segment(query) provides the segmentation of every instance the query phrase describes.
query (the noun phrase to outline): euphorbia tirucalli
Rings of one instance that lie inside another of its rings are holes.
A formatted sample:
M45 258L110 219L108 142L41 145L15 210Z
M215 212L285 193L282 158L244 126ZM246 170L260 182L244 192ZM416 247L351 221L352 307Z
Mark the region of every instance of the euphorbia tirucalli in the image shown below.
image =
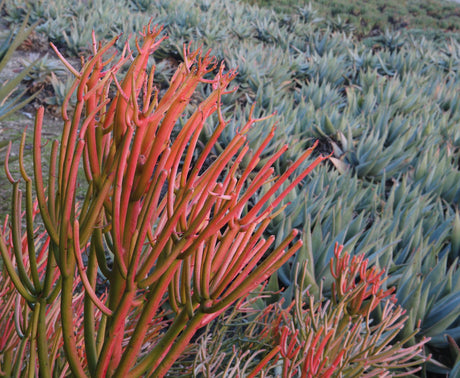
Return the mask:
M19 212L11 221L6 217L3 227L0 231L0 248L3 258L3 266L0 270L0 328L2 332L0 336L0 377L39 376L38 366L41 365L41 371L52 371L59 372L63 377L70 368L63 357L62 348L63 341L61 329L59 325L60 310L59 291L59 268L54 264L49 264L49 259L53 259L53 254L48 253L49 249L50 238L46 231L41 230L34 233L26 233L18 240L24 215ZM82 312L84 304L84 293L80 290L75 290L72 307L77 312ZM75 325L78 347L83 346L84 340L82 318L75 321ZM25 221L29 224L29 217L33 220L38 213L38 207L35 201ZM15 265L18 269L18 274L9 276L4 265ZM14 198L16 208L20 208L20 193L16 192L16 186ZM74 281L75 289L81 284L78 275ZM17 290L18 282L23 283L22 292ZM95 315L95 320L100 321L100 310ZM20 161L21 168L24 173L24 167ZM20 146L24 146L24 138ZM13 177L8 173L9 179ZM37 355L37 351L42 355Z
M274 236L264 239L264 232L286 195L326 157L319 156L306 168L301 168L315 147L307 149L280 177L274 177L273 163L286 151L287 145L261 163L261 154L274 135L273 129L256 151L250 151L245 133L259 120L251 116L220 155L212 159L213 147L227 123L221 110L221 96L230 92L228 87L236 71L225 72L208 53L184 47L184 60L172 78L168 89L161 95L154 85L155 67L147 71L148 58L162 41L160 28L149 25L143 29L142 40L136 40L136 54L133 58L127 44L120 57L103 58L116 42L117 38L102 46L93 38L93 55L78 72L56 51L76 79L62 107L64 125L61 142L53 142L48 181L45 188L40 150L44 108L37 111L34 138L34 174L40 213L49 236L49 265L58 264L60 276L61 321L65 355L74 376L164 376L197 331L255 288L291 257L300 246L295 230L273 249ZM173 131L198 85L203 83L212 87L212 93L199 104L175 137ZM198 139L207 118L216 112L219 123L205 146L198 148ZM72 307L76 279L84 285L85 301L83 314L73 314ZM82 163L87 181L86 197L81 204L77 201L78 171ZM95 286L98 270L108 279L108 298L98 296ZM77 323L83 315L85 349L83 355L76 340ZM46 354L39 350L40 374L47 377L51 374ZM18 287L23 284L12 264L5 265ZM78 100L70 115L68 103L73 92ZM125 63L130 65L121 83L117 76ZM38 285L33 294L39 298L44 286ZM94 321L96 311L102 311L100 323ZM28 191L26 205L31 207L32 193ZM26 233L34 233L29 218ZM164 318L164 308L171 308L168 318ZM8 254L2 250L3 258L8 259ZM28 295L25 299L32 306L31 299Z
M334 281L331 288L331 301L322 296L322 284L318 298L309 294L308 289L302 288L307 272L305 264L303 268L303 275L295 289L295 300L288 306L283 306L279 303L273 303L257 314L254 324L263 328L251 334L255 339L265 346L272 344L273 348L247 377L252 378L262 371L262 376L274 368L278 368L276 375L284 378L295 377L309 378L352 377L376 378L381 377L407 377L421 370L421 364L428 359L423 352L424 344L430 340L426 337L412 345L407 345L418 330L400 340L396 339L408 318L403 308L395 304L396 300L392 293L394 288L386 289L383 285L386 279L383 270L368 266L369 262L363 255L351 257L348 252L343 251L343 246L336 244L333 257L330 262L330 268ZM382 310L380 316L372 312L378 307ZM296 276L302 267L297 265Z

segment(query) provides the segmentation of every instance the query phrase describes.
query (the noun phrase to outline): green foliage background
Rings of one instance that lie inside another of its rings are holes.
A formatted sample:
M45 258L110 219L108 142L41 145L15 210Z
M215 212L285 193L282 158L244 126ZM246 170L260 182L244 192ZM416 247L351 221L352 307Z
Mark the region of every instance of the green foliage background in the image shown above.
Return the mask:
M370 34L377 34L388 29L420 29L426 31L447 31L458 32L460 27L459 19L460 11L458 4L452 1L430 0L423 1L417 0L390 0L386 1L370 0L356 0L352 1L342 0L317 0L300 2L289 0L246 0L247 3L274 9L280 12L290 12L297 4L304 6L310 4L315 8L322 17L336 21L340 17L341 21L352 24L358 35L363 36Z

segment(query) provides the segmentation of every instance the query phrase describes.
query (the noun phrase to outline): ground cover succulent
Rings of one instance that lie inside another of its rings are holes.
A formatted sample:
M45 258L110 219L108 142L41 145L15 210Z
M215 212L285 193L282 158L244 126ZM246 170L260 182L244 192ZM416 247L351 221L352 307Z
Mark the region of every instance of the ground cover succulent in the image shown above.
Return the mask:
M182 44L196 38L233 67L239 66L244 80L235 78L234 82L240 84L240 91L223 98L223 113L235 117L217 140L221 152L237 133L238 127L247 118L251 105L255 117L264 117L276 111L277 133L261 156L262 161L287 142L292 146L274 167L278 175L311 144L313 139L321 139L317 150L333 154L331 163L314 171L304 184L286 197L285 215L279 214L267 230L272 234L284 236L294 227L302 228L304 244L292 260L279 273L280 282L287 287L294 282L295 262L308 260L308 281L312 293L317 293L322 279L333 282L327 266L337 241L353 253L364 253L371 263L390 272L389 282L396 287L396 294L410 317L403 333L412 334L420 319L422 332L429 332L431 339L424 347L435 356L427 365L430 370L421 374L455 372L456 355L452 340L459 343L457 307L445 306L458 300L458 230L455 226L458 212L458 192L457 188L460 114L458 88L458 38L449 39L449 33L435 34L402 29L399 36L391 34L358 40L355 35L334 31L307 7L283 14L243 4L216 1L209 5L202 1L160 1L127 6L124 12L127 20L125 34L131 33L130 26L153 15L173 37L153 54L156 62L166 59L167 67L176 68L183 58ZM34 2L31 16L33 20L42 17L44 31L49 32L53 41L64 46L62 31L66 19L56 6L59 17L53 17L45 2ZM272 123L267 119L247 133L252 148L271 131ZM219 120L211 117L199 142L206 144ZM91 49L91 41L77 38L76 51ZM196 98L203 99L209 95L210 88L196 92ZM95 28L102 36L111 37L110 31ZM94 16L86 19L102 25L101 19ZM285 298L293 295L294 289L286 288ZM168 81L162 77L161 88L166 90ZM17 9L7 2L7 10L12 13ZM442 358L442 365L433 365L438 356ZM420 293L420 302L412 300ZM411 342L416 343L421 340L416 336ZM20 11L18 21L26 12ZM213 37L209 31L218 29ZM436 310L439 304L443 314Z

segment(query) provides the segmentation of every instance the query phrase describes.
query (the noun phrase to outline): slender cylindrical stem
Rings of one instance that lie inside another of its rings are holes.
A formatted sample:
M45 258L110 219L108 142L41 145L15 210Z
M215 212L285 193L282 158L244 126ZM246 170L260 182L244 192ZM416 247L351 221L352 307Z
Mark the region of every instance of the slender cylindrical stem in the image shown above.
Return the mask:
M173 362L177 359L180 347L175 347L172 351L171 349L175 343L176 338L181 334L182 343L183 349L188 345L188 342L184 340L184 333L191 338L196 331L201 320L202 315L195 315L190 326L187 324L188 318L186 310L184 309L178 314L173 323L159 341L157 345L152 349L148 355L141 360L129 374L130 377L140 377L158 365L163 359L167 359L168 365L162 367L163 376L159 371L155 370L151 375L160 378L164 376L166 372L165 369L169 369L171 360L171 357ZM168 357L170 352L174 352L174 356L171 355L169 359ZM117 374L115 377L121 378L122 376ZM187 327L185 331L183 329Z
M98 356L96 345L96 334L95 309L94 302L88 294L85 294L84 305L84 337L87 361L88 361L88 366L90 373L95 372L97 364ZM93 288L95 288L97 276L97 264L95 248L95 244L92 244L89 250L87 276L89 281Z
M37 332L37 344L39 364L40 377L47 378L51 378L52 375L49 360L49 353L48 338L46 326L47 325L46 310L47 309L46 302L46 298L41 298L38 304L38 309L35 310L38 311Z
M145 334L149 323L158 310L164 295L168 288L169 282L173 278L175 271L179 266L179 261L176 260L163 275L162 274L156 283L152 287L147 299L146 303L138 320L137 321L136 326L123 356L115 376L123 377L134 365L143 343Z
M62 279L61 306L61 321L64 346L66 357L73 375L79 378L87 377L80 360L76 342L73 314L73 293L74 279L73 275L69 276L63 274ZM75 269L75 263L74 265L74 271Z

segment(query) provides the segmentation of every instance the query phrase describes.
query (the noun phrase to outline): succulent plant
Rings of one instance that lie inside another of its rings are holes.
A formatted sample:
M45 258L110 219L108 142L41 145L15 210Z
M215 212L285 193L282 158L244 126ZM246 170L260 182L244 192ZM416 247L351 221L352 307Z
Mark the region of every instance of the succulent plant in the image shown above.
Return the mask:
M274 236L265 239L264 233L274 215L282 210L279 205L292 189L306 177L326 157L318 156L311 162L304 164L318 143L308 148L278 177L273 177L273 165L287 149L286 144L262 161L262 152L274 136L274 130L267 135L255 151L250 150L246 134L258 120L251 111L247 120L229 144L220 153L215 150L215 143L228 122L224 118L220 100L235 75L234 71L225 71L222 63L214 76L208 77L217 68L217 62L210 54L184 46L184 62L178 66L167 90L161 96L154 84L155 65L147 72L149 57L164 38L160 36L162 29L149 24L143 29L142 40L136 40L137 55L132 57L127 44L117 60L102 58L116 43L117 37L106 44L98 44L93 32L93 54L78 72L54 46L54 50L76 78L62 105L63 128L61 143L54 141L50 158L49 186L45 190L41 156L41 135L44 113L43 107L37 111L34 132L34 176L38 205L49 242L40 248L44 269L40 271L34 246L34 231L32 182L23 165L25 133L20 145L20 174L26 185L26 231L22 238L22 210L19 183L10 172L7 152L5 170L13 189L13 223L0 234L0 250L3 262L18 295L32 311L26 315L35 323L27 337L31 342L27 368L44 376L62 372L59 368L53 369L49 354L51 343L43 329L48 320L47 309L55 304L55 296L59 295L61 342L70 371L79 376L153 375L163 377L189 344L195 333L267 279L301 247L295 229L274 248ZM179 131L176 127L198 84L209 84L213 90L195 108ZM208 117L216 112L218 123L207 143L198 147L199 135ZM79 203L76 193L80 163L87 179L85 201ZM107 281L107 296L96 293L98 271ZM30 272L23 266L23 240L27 240ZM74 315L75 297L84 298L84 306ZM131 60L123 80L119 83L117 76L122 67ZM68 105L73 92L78 100L71 110ZM79 294L76 289L81 282L83 288ZM297 178L282 185L295 174ZM164 304L171 309L165 314ZM111 89L117 93L110 97Z
M193 374L201 373L205 376L224 376L221 374L238 374L242 376L319 377L354 376L372 377L391 376L410 376L421 369L421 365L427 358L422 349L429 338L425 338L413 345L404 345L416 332L402 340L396 341L398 334L408 319L403 308L396 306L392 288L386 288L384 270L368 267L368 261L361 255L352 257L337 244L328 267L334 279L327 291L331 293L331 300L322 295L323 285L317 294L313 295L302 284L295 289L295 300L286 305L281 302L272 303L263 308L258 307L269 294L261 292L240 303L238 308L220 319L220 326L214 330L209 329L201 338L194 355ZM308 262L296 266L297 275L303 275ZM211 331L218 341L210 345ZM377 307L381 309L381 318L376 312ZM259 353L248 354L248 350L255 350Z
M28 96L24 96L27 90L19 91L19 86L21 82L32 70L34 66L38 61L38 59L31 63L19 73L9 80L3 83L0 89L0 120L4 119L30 102L37 95ZM10 35L2 44L0 48L0 73L4 70L16 49L20 46L23 41L29 36L36 26L36 23L28 28L28 17L26 16L20 27L16 30L13 30ZM3 0L0 4L0 10L3 8L4 2Z
M308 260L306 282L311 285L311 293L316 295L325 276L325 296L330 295L328 288L333 279L327 267L337 241L355 254L364 253L372 264L389 272L388 284L393 285L410 318L404 331L411 335L420 319L422 332L429 332L432 338L425 348L448 357L442 366L427 365L430 369L453 374L459 369L454 344L443 335L450 334L458 345L458 318L447 302L455 303L457 292L458 251L457 234L459 152L460 146L460 103L458 66L459 38L450 32L436 33L406 30L370 38L332 31L326 20L321 20L313 5L293 9L290 13L281 14L239 2L177 0L149 2L119 1L111 7L123 15L123 24L114 19L114 15L93 5L72 4L71 0L47 1L6 0L6 17L17 23L25 18L26 3L30 3L30 18L42 21L36 30L48 33L51 40L63 47L66 43L62 33L71 25L76 25L71 32L67 31L68 49L78 51L92 45L89 30L93 29L105 39L119 32L129 35L150 17L163 24L170 37L153 54L159 72L157 85L164 91L171 79L170 71L184 61L183 43L195 39L197 46L212 47L214 53L229 66L239 68L240 76L234 80L240 90L223 98L222 115L233 119L215 143L217 152L223 151L244 124L253 105L253 116L264 118L276 112L272 118L261 122L245 135L252 150L276 127L275 135L261 156L261 163L284 144L289 143L291 147L273 167L278 176L316 139L320 139L318 150L326 154L333 153L331 161L316 171L285 199L286 212L276 216L266 231L276 235L287 235L291 227L301 227L304 245L272 281L286 287L285 298L292 299L296 263ZM212 115L199 138L199 145L206 145L220 120ZM205 85L193 96L193 101L200 101L212 93L212 85ZM184 108L184 119L178 121L177 128L182 127L193 110L193 106ZM438 305L447 311L444 318L435 310ZM439 281L429 274L431 270L441 274ZM420 293L420 304L413 299L414 294ZM429 295L436 299L422 306ZM433 320L440 318L439 327L434 327ZM115 48L122 49L124 43L117 43ZM249 162L243 158L242 168Z

